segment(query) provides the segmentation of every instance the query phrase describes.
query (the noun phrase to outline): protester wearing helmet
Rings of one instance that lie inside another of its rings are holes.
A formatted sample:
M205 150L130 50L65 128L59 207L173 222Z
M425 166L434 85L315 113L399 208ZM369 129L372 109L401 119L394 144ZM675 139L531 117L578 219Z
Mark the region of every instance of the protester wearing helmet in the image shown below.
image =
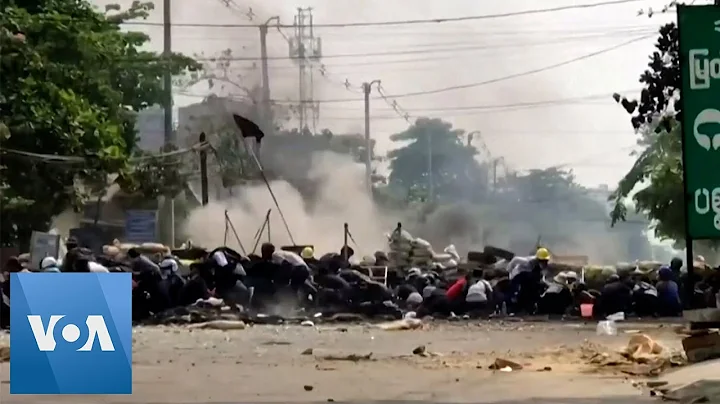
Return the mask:
M514 257L508 265L509 277L511 281L511 292L508 298L512 311L522 311L531 314L535 314L537 307L537 303L546 286L543 281L543 273L547 268L551 256L548 250L543 247L539 247L536 251L535 255L530 257Z

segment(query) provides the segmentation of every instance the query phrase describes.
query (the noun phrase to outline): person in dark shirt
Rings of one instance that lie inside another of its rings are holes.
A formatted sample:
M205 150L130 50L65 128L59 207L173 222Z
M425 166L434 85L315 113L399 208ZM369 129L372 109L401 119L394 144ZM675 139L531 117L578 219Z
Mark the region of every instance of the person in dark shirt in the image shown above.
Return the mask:
M533 265L531 271L523 271L518 273L512 278L511 283L514 284L515 296L515 304L513 308L513 312L523 312L527 314L535 314L537 310L537 305L544 290L545 283L542 280L542 267L538 265Z
M604 318L609 315L619 312L626 312L630 309L632 301L632 290L628 283L621 279L618 275L614 274L609 278L607 283L603 287L599 296L594 306L594 315L599 318Z
M75 272L75 263L78 257L81 255L80 246L76 238L74 237L69 237L66 242L65 246L67 251L63 259L61 269L62 272Z
M212 289L206 280L210 278L208 271L202 264L191 264L191 274L189 278L183 286L179 294L178 301L179 304L184 306L192 304L201 299L205 300L212 296L210 290Z
M682 311L682 305L680 297L680 292L678 284L673 280L674 276L671 268L663 267L658 271L658 278L659 280L656 286L658 295L658 315L668 317L681 315Z
M13 273L23 272L24 268L17 257L10 257L2 268L3 274L3 281L0 285L0 328L7 328L10 324L10 298L11 294L10 287L11 283L10 276Z

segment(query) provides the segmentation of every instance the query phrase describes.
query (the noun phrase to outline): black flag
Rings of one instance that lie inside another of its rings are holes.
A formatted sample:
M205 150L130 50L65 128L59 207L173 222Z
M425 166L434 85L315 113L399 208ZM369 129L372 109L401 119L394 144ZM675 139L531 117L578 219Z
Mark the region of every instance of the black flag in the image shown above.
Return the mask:
M243 138L255 138L256 142L260 145L262 139L265 135L257 124L248 119L236 114L233 114L233 118L237 128L241 131Z

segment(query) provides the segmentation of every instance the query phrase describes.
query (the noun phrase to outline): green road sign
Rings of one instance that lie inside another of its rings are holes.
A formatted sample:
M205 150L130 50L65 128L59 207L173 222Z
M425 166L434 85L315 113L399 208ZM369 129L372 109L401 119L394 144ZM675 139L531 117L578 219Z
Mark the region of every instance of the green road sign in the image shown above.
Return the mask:
M708 239L720 239L720 6L678 6L678 22L682 85L681 90L683 117L682 133L685 176L685 190L687 198L688 237L693 240Z

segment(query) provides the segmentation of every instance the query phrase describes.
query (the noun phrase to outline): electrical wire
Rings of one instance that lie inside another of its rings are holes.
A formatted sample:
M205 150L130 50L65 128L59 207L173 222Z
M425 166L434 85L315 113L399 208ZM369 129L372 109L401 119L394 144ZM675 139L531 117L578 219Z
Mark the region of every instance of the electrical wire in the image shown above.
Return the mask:
M452 106L437 108L412 108L416 112L441 112L464 111L473 111L477 110L525 107L540 106L549 106L571 104L581 101L594 100L606 98L610 99L615 93L622 94L626 93L639 92L643 88L636 88L619 91L606 93L592 94L581 96L569 97L538 101L497 104L489 104L466 106ZM356 108L346 108L330 106L329 110L339 110L356 111Z
M611 0L592 3L544 8L492 14L442 18L426 19L412 19L392 21L364 22L333 23L321 24L314 24L313 28L339 28L362 27L401 26L423 24L434 24L492 19L543 14L573 10L598 8L599 7L628 4L641 2L644 0ZM195 27L208 28L212 27L223 28L259 28L264 24L219 24L197 23L177 23L171 25L179 27ZM163 26L162 22L131 21L125 21L123 25L159 26ZM276 24L272 26L283 28L294 28L296 25L284 24Z
M441 93L449 91L472 88L483 86L522 77L539 73L557 68L590 58L601 55L654 36L654 35L647 35L636 38L593 52L581 56L556 63L539 68L480 82L441 88L433 90L428 90L390 95L393 98L403 98Z
M4 154L47 163L74 164L85 164L88 160L94 158L91 156L84 157L76 156L69 156L37 153L7 148L0 148L0 154ZM146 156L133 157L129 159L130 163L136 164L156 159L163 159L193 152L197 152L209 148L210 144L207 142L200 142L188 148Z
M429 95L463 89L474 88L527 76L543 72L601 55L654 36L654 34L639 37L593 52L563 61L542 67L497 78L484 81L440 88L432 90L427 90L389 95L388 97L395 99ZM337 103L363 101L360 97L347 99L329 99L318 101L315 102L328 103ZM285 100L286 103L297 103L298 101Z
M653 26L628 29L620 29L601 31L577 31L575 32L569 31L561 35L547 35L547 32L539 31L532 32L528 30L526 35L538 36L539 33L544 41L552 40L571 39L588 39L602 37L624 35L640 34L648 32L657 32L657 27ZM472 45L477 44L478 37L485 39L489 37L509 36L508 40L517 40L517 36L526 31L516 32L497 32L487 31L480 33L474 33L470 32L466 34L462 33L452 34L453 37L463 37L463 40L449 40L441 42L416 44L411 45L415 47L449 46L466 45ZM175 35L172 39L187 41L219 41L228 42L228 36L207 36ZM354 35L349 35L346 37L354 43L371 41L376 42L384 36L375 34L374 35L365 37L358 37ZM241 45L244 47L258 47L257 40L251 39L241 41L233 41L234 46ZM437 37L436 33L424 31L424 34L428 36ZM393 33L389 33L386 37L393 38L397 36ZM423 34L421 31L415 34Z
M545 40L544 41L526 42L519 42L507 44L473 45L450 47L443 47L427 49L414 49L387 51L335 54L323 55L321 59L360 58L411 55L436 54L466 52L499 49L552 46L564 43L561 41L554 42ZM254 61L263 60L264 58L257 56L245 57L247 56L232 56L208 57L202 56L194 59L198 61L212 62L219 61ZM283 56L268 56L266 60L299 60L299 57ZM564 40L570 42L588 39L588 37L571 37ZM637 34L641 34L645 33L652 36L656 35L656 30L649 31L637 32ZM132 62L142 62L142 57L136 60L126 59Z

